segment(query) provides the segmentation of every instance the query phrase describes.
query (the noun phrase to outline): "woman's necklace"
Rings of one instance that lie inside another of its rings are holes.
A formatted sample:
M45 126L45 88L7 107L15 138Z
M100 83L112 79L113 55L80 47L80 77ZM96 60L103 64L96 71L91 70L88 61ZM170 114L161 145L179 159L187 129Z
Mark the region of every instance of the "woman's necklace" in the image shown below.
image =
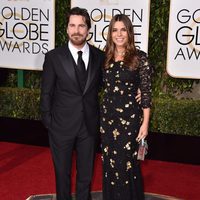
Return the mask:
M124 56L125 55L125 51L120 52L116 51L115 52L116 56Z

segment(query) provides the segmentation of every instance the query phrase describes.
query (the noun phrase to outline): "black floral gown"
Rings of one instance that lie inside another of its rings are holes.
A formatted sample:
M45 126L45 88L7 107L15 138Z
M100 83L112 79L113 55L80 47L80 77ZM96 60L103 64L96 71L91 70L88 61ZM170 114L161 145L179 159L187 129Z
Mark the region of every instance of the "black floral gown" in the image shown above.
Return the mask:
M151 79L152 69L149 64L145 53L139 50L138 54L140 59L140 63L137 69L131 72L126 65L125 67L123 61L113 62L108 69L103 69L104 95L101 107L101 125L100 129L102 141L103 178L103 200L140 200L144 199L143 185L139 162L136 158L137 147L138 145L135 139L139 131L142 120L142 108L149 108L151 105ZM139 87L142 95L141 104L136 102L135 98Z

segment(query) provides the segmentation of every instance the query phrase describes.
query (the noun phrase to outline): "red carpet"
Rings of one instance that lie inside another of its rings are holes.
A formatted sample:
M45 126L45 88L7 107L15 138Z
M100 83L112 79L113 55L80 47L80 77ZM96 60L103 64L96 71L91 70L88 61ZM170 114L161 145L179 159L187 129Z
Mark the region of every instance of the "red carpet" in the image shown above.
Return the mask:
M12 143L0 142L0 199L5 200L24 200L31 195L36 194L42 194L55 193L55 187L53 167L49 149L45 147L39 147ZM196 200L200 199L199 195L200 191L200 166L182 164L148 160L143 163L142 168L145 184L145 192L162 194L184 199L187 200ZM101 174L102 173L100 156L98 153L95 168L94 179L92 189L94 191L101 190L101 185L102 181ZM73 192L74 190L74 185L75 173L74 170L72 174L73 178Z

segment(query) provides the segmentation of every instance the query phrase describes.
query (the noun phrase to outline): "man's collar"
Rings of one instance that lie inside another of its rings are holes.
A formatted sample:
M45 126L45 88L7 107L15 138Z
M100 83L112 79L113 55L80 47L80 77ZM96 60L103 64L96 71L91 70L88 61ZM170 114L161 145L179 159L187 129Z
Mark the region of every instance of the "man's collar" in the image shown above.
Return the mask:
M70 40L68 43L68 46L71 52L76 53L79 51L82 51L83 53L84 55L84 53L89 51L89 46L87 42L86 42L82 48L80 49L78 49L75 47L74 46L71 42Z

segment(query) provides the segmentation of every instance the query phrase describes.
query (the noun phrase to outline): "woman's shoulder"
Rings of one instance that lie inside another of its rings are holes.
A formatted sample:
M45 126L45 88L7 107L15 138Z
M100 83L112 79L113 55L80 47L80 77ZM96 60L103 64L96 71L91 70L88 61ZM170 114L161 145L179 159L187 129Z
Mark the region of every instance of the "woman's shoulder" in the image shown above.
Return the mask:
M139 63L139 67L140 71L144 71L147 72L147 70L149 74L153 74L154 72L154 68L149 60L148 55L147 53L141 50L137 50L139 59L140 60Z
M139 58L143 58L141 57L146 58L148 57L147 53L139 49L137 49L137 56L138 54Z

